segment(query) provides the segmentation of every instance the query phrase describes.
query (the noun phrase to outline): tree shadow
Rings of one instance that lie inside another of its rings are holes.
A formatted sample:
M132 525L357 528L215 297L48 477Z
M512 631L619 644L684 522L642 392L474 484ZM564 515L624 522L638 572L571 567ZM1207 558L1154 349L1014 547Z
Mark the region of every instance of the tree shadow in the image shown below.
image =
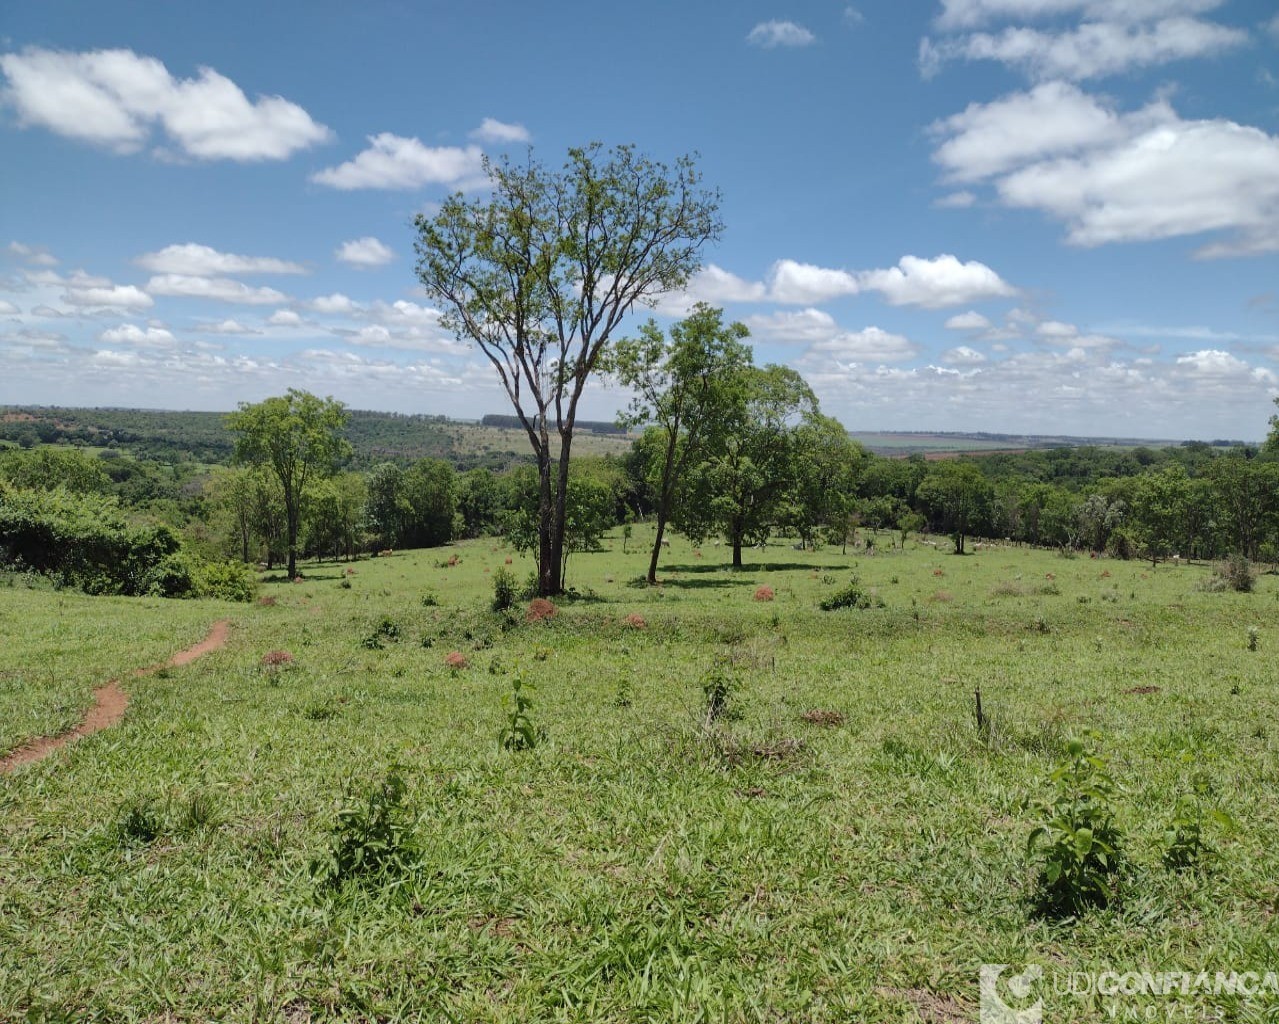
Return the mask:
M788 562L760 562L746 563L736 569L725 563L708 564L702 563L667 565L661 567L661 571L697 574L719 572L743 574L755 572L798 571L807 570L811 571L834 572L847 571L851 569L851 563L828 565Z
M345 578L344 574L307 574L300 574L300 579L305 583L338 580ZM263 584L279 584L292 583L293 579L285 573L262 576L259 581Z

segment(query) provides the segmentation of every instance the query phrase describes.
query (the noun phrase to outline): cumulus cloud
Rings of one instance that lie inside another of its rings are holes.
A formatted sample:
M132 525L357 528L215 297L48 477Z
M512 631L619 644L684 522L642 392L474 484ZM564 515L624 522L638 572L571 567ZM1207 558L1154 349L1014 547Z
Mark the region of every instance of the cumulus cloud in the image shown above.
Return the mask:
M941 0L942 10L936 20L937 28L944 30L970 29L997 20L1025 20L1075 14L1095 18L1104 17L1119 21L1145 21L1153 18L1206 13L1221 6L1224 0Z
M276 311L267 319L267 323L274 326L300 326L303 322L301 316L295 311L287 309L281 309Z
M22 312L16 305L4 300L0 300L0 315L11 316L17 315Z
M987 357L981 352L968 346L959 346L944 352L942 357L944 362L957 365L977 365L987 361Z
M781 20L770 20L754 25L747 37L748 43L767 49L782 47L803 47L816 43L816 36L809 30L803 26L791 21Z
M305 274L309 271L301 264L271 257L253 257L222 252L202 244L186 243L170 245L156 252L146 253L136 258L134 263L154 273L210 277L234 274Z
M990 60L1017 68L1032 78L1081 80L1118 74L1135 68L1157 66L1176 60L1217 55L1244 44L1248 37L1245 31L1189 17L1172 17L1149 24L1128 24L1112 21L1086 22L1068 31L1048 31L1012 26L998 33L978 33L937 41L926 38L920 43L919 64L926 77L938 72L944 63L955 60Z
M809 367L820 373L872 363L900 362L913 358L919 353L919 347L902 335L887 332L876 326L869 326L858 331L838 333L832 337L814 343L799 361L800 367Z
M861 287L855 275L845 270L825 268L788 259L776 261L771 269L768 284L768 296L775 301L796 304L818 303L859 292Z
M119 152L135 152L148 142L154 129L159 127L182 155L196 159L248 161L279 160L331 138L330 130L314 121L302 107L278 96L261 96L251 102L237 84L207 66L199 69L195 79L174 78L161 61L124 49L75 52L28 47L20 53L0 54L0 70L6 78L4 97L24 126L40 126L67 137L112 148Z
M151 277L146 286L147 292L155 295L199 298L222 302L251 305L275 304L287 301L288 296L270 287L253 287L242 282L226 278L178 274L163 274Z
M155 304L152 297L144 291L132 285L114 285L107 282L99 283L99 279L92 279L92 283L77 285L73 283L61 296L62 301L74 306L87 309L106 308L137 310L149 308Z
M31 266L51 267L57 265L58 261L48 250L42 247L34 247L15 240L9 243L6 250L13 256Z
M514 123L505 123L490 117L485 117L478 128L470 132L470 137L478 141L497 144L516 143L530 143L532 139L531 133L522 124Z
M936 309L988 299L1012 296L1017 291L988 266L977 261L962 262L954 255L944 254L932 259L904 255L895 268L869 271L861 275L862 287L880 292L890 304L918 306L929 309Z
M155 327L142 328L134 324L127 323L103 331L99 337L100 341L110 344L124 344L152 348L168 348L174 346L175 339L172 333L166 329Z
M260 330L246 326L234 319L228 318L219 322L202 324L197 328L203 332L224 335L240 335L246 336L262 334Z
M366 236L361 238L344 242L335 251L335 258L340 261L358 269L371 269L386 265L395 258L394 252L377 238L370 236Z
M947 329L958 330L983 330L991 327L991 321L985 316L975 311L969 311L948 318L944 325Z
M355 312L361 307L343 293L333 293L326 296L321 296L310 300L307 304L310 308L317 312L330 315L341 314L349 315Z
M954 191L938 198L933 205L943 209L966 209L971 207L977 202L977 196L973 192L966 190Z
M808 308L797 312L782 311L765 316L750 316L745 321L753 334L765 340L781 342L811 342L828 339L841 332L832 315L814 308Z
M348 162L317 172L310 177L313 182L342 190L373 189L414 189L430 184L456 186L478 177L482 172L483 153L479 147L427 147L417 138L407 138L384 132L369 137L370 146Z
M1065 83L1047 83L1032 90L970 108L932 127L941 140L933 156L951 181L990 182L1003 205L1040 210L1065 222L1069 242L1085 246L1213 233L1224 236L1199 250L1202 257L1249 255L1279 250L1279 137L1225 119L1184 120L1166 102L1157 102L1128 115L1116 112L1110 105Z

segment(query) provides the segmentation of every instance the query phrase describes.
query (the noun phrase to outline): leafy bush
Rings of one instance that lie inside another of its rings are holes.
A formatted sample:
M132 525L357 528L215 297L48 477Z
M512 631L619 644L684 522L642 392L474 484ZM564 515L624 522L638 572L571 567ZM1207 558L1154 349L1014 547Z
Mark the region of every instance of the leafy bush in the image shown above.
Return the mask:
M525 690L532 690L533 686L524 684L520 676L516 675L512 682L512 693L503 698L503 705L508 708L508 717L499 734L499 745L502 749L510 751L522 751L534 749L545 737L545 729L535 727L529 714L533 706L532 700L526 695Z
M243 563L232 561L206 562L199 566L196 575L199 595L223 600L247 603L252 602L256 596L258 585L256 577L251 567Z
M500 567L492 576L493 591L492 610L497 611L504 611L513 607L516 602L516 585L513 573L504 567Z
M1243 593L1253 592L1256 581L1256 575L1248 559L1242 555L1236 553L1217 566L1214 571L1215 581L1220 581L1212 589L1231 590Z
M824 611L829 611L846 608L865 610L874 607L883 607L885 602L872 592L864 590L861 586L859 577L854 576L849 584L843 588L829 595L820 602L820 608Z
M398 769L393 767L382 782L358 794L348 793L332 829L327 851L310 864L311 875L322 887L333 889L352 881L371 882L388 881L409 873L417 864L420 856L410 808L405 803L406 785Z
M1038 859L1036 909L1047 916L1062 917L1078 914L1092 906L1106 907L1116 896L1118 877L1124 866L1123 835L1115 821L1114 796L1117 789L1104 758L1088 752L1082 738L1068 740L1065 758L1050 775L1055 793L1030 805L1040 813L1042 821L1028 836L1027 855Z
M1225 830L1231 830L1236 827L1233 819L1225 811L1210 805L1211 787L1204 776L1198 775L1193 778L1191 793L1179 796L1175 804L1173 814L1166 827L1162 839L1163 850L1162 863L1170 870L1181 870L1197 867L1214 859L1219 855L1216 848L1207 835L1207 826L1211 823ZM1188 765L1194 762L1194 755L1184 753L1181 759Z
M730 720L741 718L741 711L736 705L736 699L741 690L741 680L723 664L716 666L703 681L702 687L705 700L706 723L712 723L721 719Z

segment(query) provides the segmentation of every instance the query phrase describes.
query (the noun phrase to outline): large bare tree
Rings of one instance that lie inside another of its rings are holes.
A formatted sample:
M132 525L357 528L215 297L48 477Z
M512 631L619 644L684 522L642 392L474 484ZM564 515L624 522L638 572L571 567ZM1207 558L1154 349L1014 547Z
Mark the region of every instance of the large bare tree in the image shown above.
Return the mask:
M607 149L595 143L570 150L564 168L552 172L531 156L519 165L507 159L485 163L491 192L481 199L452 195L434 216L417 215L417 274L428 294L444 307L444 322L460 339L476 344L491 362L535 453L539 472L539 591L544 597L562 592L566 505L573 433L581 397L614 331L636 305L683 286L700 266L702 248L721 234L718 192L704 188L692 157L682 157L672 167L636 153L631 145Z

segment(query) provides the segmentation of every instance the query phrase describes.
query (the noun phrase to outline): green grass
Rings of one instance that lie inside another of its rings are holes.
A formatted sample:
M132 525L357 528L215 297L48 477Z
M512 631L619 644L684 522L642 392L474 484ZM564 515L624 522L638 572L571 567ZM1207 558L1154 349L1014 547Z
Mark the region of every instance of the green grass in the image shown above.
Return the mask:
M976 1019L978 965L1035 961L1063 970L1262 969L1276 964L1279 845L1272 644L1279 643L1275 577L1264 577L1252 596L1199 591L1205 567L1159 567L998 548L960 559L925 545L860 557L771 546L740 574L723 569L724 549L674 541L660 589L634 587L646 563L641 527L630 551L573 556L568 572L580 595L541 624L490 612L491 578L509 552L489 541L459 545L460 565L437 569L438 550L359 562L346 590L340 565L311 566L307 583L268 585L277 605L235 608L229 648L192 665L136 681L125 723L0 781L0 1019L205 1020L804 1021ZM1120 785L1119 816L1134 866L1122 904L1066 925L1032 917L1026 798L1042 795L1068 735L1092 727ZM4 632L40 663L35 696L68 664L82 695L120 669L113 634L141 643L138 665L185 646L228 608L204 603L119 601L0 587ZM409 873L331 890L314 882L309 865L328 848L337 812L397 766L421 855ZM1160 834L1192 771L1203 773L1239 829L1212 837L1223 857L1210 871L1171 873L1160 866ZM534 687L531 717L546 735L532 752L508 753L497 744L515 674ZM821 613L816 605L856 573L886 607ZM703 682L717 670L737 679L736 714L707 725ZM1105 1006L1046 990L1045 1021L1102 1019ZM1261 1020L1262 1004L1201 999L1197 1004ZM987 739L973 727L974 688L994 722ZM385 617L398 625L399 640L363 647ZM843 712L837 728L803 721L810 708ZM289 650L293 664L266 670L260 660L269 650ZM32 633L27 623L57 620L62 634ZM189 809L195 798L215 812L200 826ZM1260 651L1247 651L1248 626L1260 627ZM444 658L456 649L470 665L454 672ZM776 590L773 602L752 599L762 583ZM533 566L517 556L511 567L521 581Z

